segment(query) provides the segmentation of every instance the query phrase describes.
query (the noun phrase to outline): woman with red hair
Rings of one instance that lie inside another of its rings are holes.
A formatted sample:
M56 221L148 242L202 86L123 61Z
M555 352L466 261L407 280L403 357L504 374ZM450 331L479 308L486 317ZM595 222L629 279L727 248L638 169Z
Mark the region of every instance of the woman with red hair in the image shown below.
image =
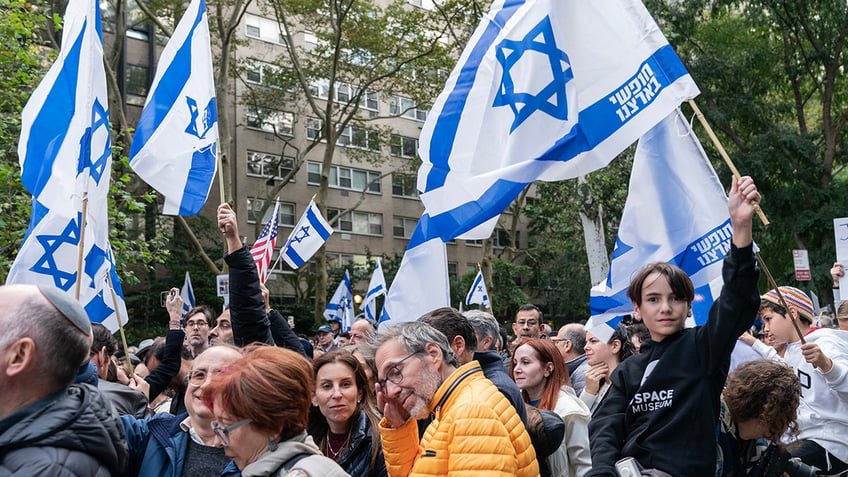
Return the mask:
M313 368L304 357L290 350L267 346L248 347L243 357L215 376L204 391L203 399L210 403L215 419L211 426L216 435L215 444L225 449L225 454L232 459L244 476L267 476L281 474L296 470L313 477L348 476L334 461L323 455L312 439L305 432L314 383Z
M590 413L588 407L570 391L569 375L559 350L554 343L546 339L524 339L518 343L513 353L510 372L513 379L521 390L524 401L537 408L553 411L561 417L565 424L565 435L561 446L555 453L548 457L547 463L553 476L564 477L583 477L592 467L589 447L588 428Z

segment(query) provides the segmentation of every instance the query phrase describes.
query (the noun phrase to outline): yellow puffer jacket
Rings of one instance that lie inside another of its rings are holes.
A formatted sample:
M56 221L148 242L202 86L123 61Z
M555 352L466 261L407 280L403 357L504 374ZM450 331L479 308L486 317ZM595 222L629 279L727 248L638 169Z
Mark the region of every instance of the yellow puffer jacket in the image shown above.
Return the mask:
M471 361L456 370L439 388L430 404L430 410L434 417L416 448L418 437L417 423L413 418L399 428L387 428L385 419L379 424L388 476L458 476L463 477L503 476L538 477L539 471L534 449L523 424L512 406L492 382L485 378L477 361Z

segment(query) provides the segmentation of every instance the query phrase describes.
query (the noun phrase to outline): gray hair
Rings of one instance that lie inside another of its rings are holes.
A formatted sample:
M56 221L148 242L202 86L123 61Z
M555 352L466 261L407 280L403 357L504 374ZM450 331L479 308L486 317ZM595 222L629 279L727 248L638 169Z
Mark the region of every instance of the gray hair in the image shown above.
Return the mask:
M565 325L560 329L565 331L564 332L563 338L571 342L575 353L578 354L585 354L586 336L585 327L578 323L570 323Z
M39 294L39 298L24 301L16 310L0 317L0 327L3 331L0 341L0 350L5 350L12 342L25 337L31 338L36 344L34 368L37 374L50 389L63 389L72 383L79 371L80 366L88 359L92 340L92 336L81 331L51 303Z
M482 341L485 337L492 337L492 346L494 347L500 338L500 328L499 324L492 314L481 310L469 310L462 313L473 328L477 337L478 343Z
M448 364L458 367L459 363L449 345L445 335L433 327L425 323L417 322L404 322L383 327L373 339L362 344L359 350L367 360L373 360L377 350L386 343L394 339L409 353L423 352L428 343L436 344L442 352L443 358Z

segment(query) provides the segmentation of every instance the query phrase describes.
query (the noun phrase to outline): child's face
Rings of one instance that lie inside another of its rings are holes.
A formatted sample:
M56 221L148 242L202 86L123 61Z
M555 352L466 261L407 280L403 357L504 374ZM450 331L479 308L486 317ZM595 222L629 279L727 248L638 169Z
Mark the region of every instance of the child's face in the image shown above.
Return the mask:
M635 312L641 316L642 320L650 332L653 341L658 342L669 336L673 335L684 327L685 319L689 315L691 304L682 297L677 297L671 288L666 277L658 273L653 273L645 279L641 293L642 305L634 304Z
M773 339L775 343L791 343L799 340L798 335L794 328L789 316L782 315L770 309L765 308L761 311L760 315L764 323L764 328Z

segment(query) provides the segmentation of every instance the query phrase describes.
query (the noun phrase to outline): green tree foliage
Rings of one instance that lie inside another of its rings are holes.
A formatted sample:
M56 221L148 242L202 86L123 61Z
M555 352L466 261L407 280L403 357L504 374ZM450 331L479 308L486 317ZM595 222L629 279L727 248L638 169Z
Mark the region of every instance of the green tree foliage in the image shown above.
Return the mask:
M752 1L688 2L675 2L674 6L662 5L659 10L670 13L665 28L677 41L675 45L704 93L697 101L741 172L754 177L764 197L762 207L771 222L771 226L758 228L754 238L762 248L762 254L777 281L807 288L808 284L794 283L791 249L809 249L814 281L810 285L824 301L829 301L830 278L828 271L835 257L832 218L848 216L848 197L846 193L846 122L848 118L848 85L843 70L847 62L845 42L848 31L848 6L843 3L813 0L788 1L759 0ZM716 168L725 186L730 184L728 167L717 163ZM704 133L699 133L706 148L711 148Z

